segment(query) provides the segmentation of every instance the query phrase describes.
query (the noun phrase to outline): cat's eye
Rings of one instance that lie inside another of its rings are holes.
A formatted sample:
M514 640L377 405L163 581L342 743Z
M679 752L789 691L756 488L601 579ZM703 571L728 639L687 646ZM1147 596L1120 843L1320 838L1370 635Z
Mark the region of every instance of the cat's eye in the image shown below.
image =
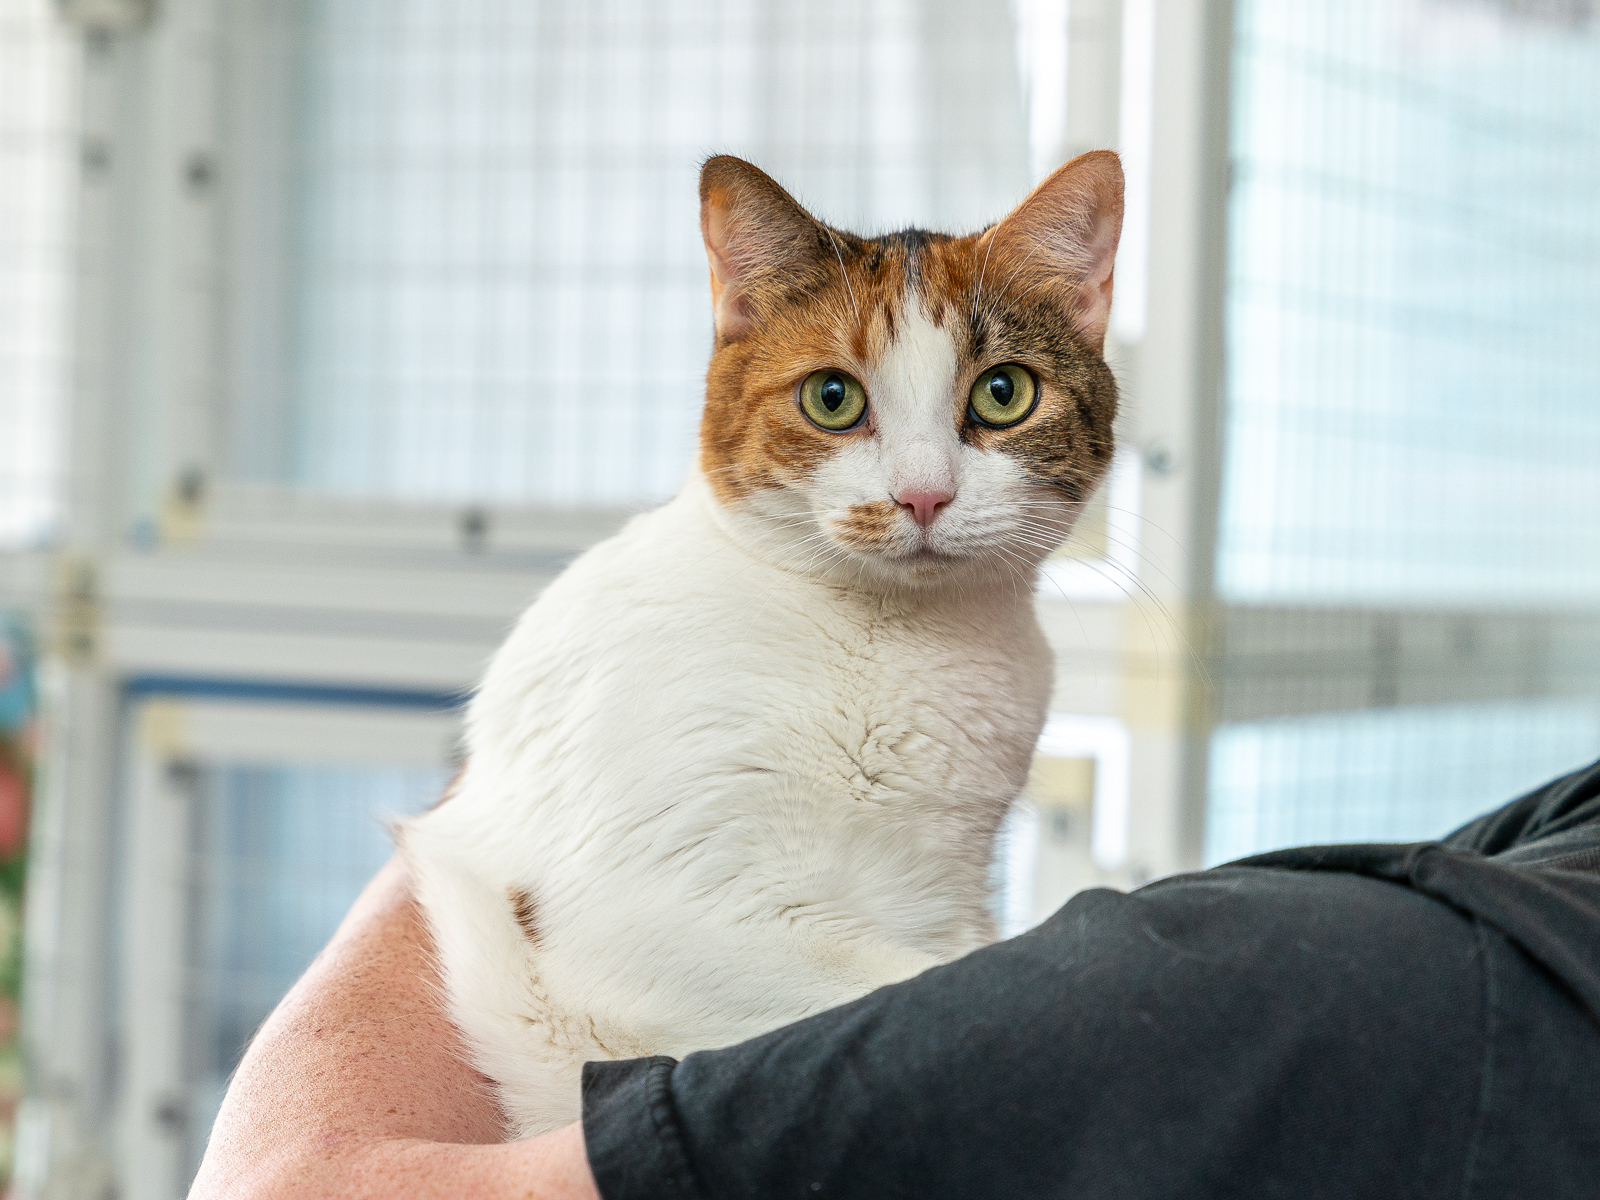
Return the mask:
M854 427L861 419L867 407L866 393L861 384L850 375L836 370L825 370L813 373L804 380L800 390L800 403L805 414L820 427L831 432L842 432Z
M994 427L1004 427L1016 424L1032 411L1037 395L1037 386L1031 373L1018 364L1004 364L989 369L980 375L969 393L969 402L972 415L983 424Z

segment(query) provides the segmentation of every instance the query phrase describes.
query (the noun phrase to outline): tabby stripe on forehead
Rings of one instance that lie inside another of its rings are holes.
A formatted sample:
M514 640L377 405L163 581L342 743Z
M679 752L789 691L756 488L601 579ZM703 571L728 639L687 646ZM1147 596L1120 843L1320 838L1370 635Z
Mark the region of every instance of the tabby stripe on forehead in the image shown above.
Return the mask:
M971 358L980 362L985 360L990 340L990 320L984 312L972 311L969 315L967 322L969 347L968 351Z

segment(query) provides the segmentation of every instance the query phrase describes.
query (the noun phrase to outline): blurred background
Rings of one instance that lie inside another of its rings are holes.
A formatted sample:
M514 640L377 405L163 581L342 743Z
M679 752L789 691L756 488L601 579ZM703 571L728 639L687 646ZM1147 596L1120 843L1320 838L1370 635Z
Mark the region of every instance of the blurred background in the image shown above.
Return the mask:
M1123 886L1287 843L1431 837L1600 752L1600 23L1587 0L647 0L0 0L0 1107L5 1160L23 1197L182 1196L240 1049L390 851L384 820L428 804L453 770L461 699L514 616L575 553L678 488L691 462L711 322L694 187L699 160L721 150L753 158L828 221L867 233L914 225L969 232L1003 215L1040 176L1082 149L1118 147L1130 182L1109 356L1122 381L1121 451L1110 483L1039 585L1058 681L1028 796L997 847L994 902L1007 932L1026 928L1085 885Z

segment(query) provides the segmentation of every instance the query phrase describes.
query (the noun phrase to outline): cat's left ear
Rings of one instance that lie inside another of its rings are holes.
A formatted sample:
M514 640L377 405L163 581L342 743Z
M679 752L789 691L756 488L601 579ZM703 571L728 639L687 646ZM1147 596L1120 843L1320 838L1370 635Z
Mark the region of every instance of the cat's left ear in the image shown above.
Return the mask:
M829 230L809 214L774 180L752 164L731 156L715 156L703 165L700 179L701 227L710 268L714 317L719 343L741 338L794 293L815 292L827 281L827 265L836 253Z
M1077 156L1041 182L1015 210L981 237L978 247L987 285L1017 296L1039 289L1052 289L1060 295L1074 327L1097 353L1102 352L1112 298L1114 258L1122 226L1124 177L1117 154L1101 149Z

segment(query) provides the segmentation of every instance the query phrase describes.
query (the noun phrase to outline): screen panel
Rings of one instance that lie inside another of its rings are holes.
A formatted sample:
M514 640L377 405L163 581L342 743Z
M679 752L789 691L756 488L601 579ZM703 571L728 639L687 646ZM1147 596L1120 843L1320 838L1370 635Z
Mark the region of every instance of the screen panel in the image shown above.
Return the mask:
M307 0L293 5L237 4L230 34L228 275L231 282L226 455L234 478L345 493L540 504L605 505L658 501L678 489L693 454L710 333L707 270L699 239L697 169L711 152L738 153L758 162L826 220L868 233L914 224L967 232L1003 215L1028 188L1028 140L1006 0L785 4L762 0L607 0L603 3Z
M1204 857L1207 866L1271 849L1309 843L1431 840L1551 779L1600 757L1600 700L1544 699L1475 704L1412 706L1224 724L1212 733Z
M1600 205L1600 29L1585 6L1378 0L1242 0L1236 7L1229 254L1225 459L1216 579L1225 600L1250 603L1592 606L1600 601L1600 339Z
M59 522L65 401L69 379L75 200L80 158L93 155L80 145L76 120L77 45L46 0L0 0L0 253L0 550L50 541Z
M192 795L185 1030L188 1042L189 1112L188 1178L197 1170L209 1130L232 1072L258 1027L324 946L364 886L393 853L388 821L425 810L438 799L452 769L288 763L203 765Z

